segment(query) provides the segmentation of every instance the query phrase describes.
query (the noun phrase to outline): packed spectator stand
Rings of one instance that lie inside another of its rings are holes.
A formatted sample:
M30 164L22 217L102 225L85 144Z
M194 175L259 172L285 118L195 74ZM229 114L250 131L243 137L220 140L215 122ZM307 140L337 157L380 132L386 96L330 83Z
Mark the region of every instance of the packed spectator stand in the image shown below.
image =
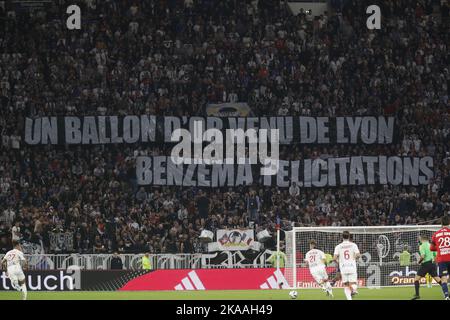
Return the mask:
M26 13L4 7L0 11L0 251L7 252L13 237L32 242L42 242L48 252L50 232L68 232L73 235L74 253L191 253L206 250L198 238L202 229L214 231L219 228L254 227L257 231L267 229L273 233L277 215L281 216L283 227L324 225L329 226L419 224L431 223L450 210L450 104L449 1L375 0L331 1L330 11L318 17L305 13L293 14L284 1L232 1L184 0L154 1L138 0L104 1L77 1L82 8L83 26L81 30L69 31L65 27L67 1L61 1L44 12ZM288 189L255 185L236 188L207 189L172 187L140 187L136 183L134 158L139 155L167 155L168 150L162 145L54 146L30 146L22 141L24 118L49 115L110 115L141 114L187 116L203 115L206 103L246 101L256 116L291 115L339 116L344 115L394 115L400 128L401 141L396 145L364 146L297 146L281 149L280 159L295 159L364 154L371 155L430 156L434 158L435 177L426 187L377 186L310 189L292 186ZM367 4L380 4L383 15L383 29L370 31L365 26ZM250 220L249 211L254 202L257 207L257 219Z

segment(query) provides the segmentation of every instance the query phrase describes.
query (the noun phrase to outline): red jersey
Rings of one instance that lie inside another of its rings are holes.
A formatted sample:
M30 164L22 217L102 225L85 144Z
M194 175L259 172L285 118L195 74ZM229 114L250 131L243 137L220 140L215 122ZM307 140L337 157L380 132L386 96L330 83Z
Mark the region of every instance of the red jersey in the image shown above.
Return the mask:
M448 227L443 227L438 231L433 234L432 238L432 242L430 248L433 251L437 251L437 255L436 260L437 263L444 262L450 262L450 228Z

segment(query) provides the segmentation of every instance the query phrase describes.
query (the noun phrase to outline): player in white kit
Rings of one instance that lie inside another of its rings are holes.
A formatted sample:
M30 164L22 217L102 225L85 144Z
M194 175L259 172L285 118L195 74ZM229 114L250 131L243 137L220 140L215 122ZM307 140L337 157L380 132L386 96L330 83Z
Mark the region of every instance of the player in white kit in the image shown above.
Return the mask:
M328 280L328 275L326 271L325 265L326 259L325 254L323 251L316 249L316 243L313 239L310 242L310 250L306 253L304 261L308 263L309 269L311 274L315 280L329 296L333 296L332 290L332 286Z
M7 276L11 281L13 288L21 292L23 301L27 299L27 290L25 282L25 276L22 269L22 266L26 267L27 265L22 249L19 243L13 240L13 245L14 249L7 252L2 260L2 267L7 270Z
M344 292L346 296L347 300L352 300L352 296L358 293L357 290L357 268L356 261L360 256L360 252L357 245L350 241L350 233L347 231L343 231L343 242L335 247L334 255L334 259L339 263L339 267L343 284L344 284Z

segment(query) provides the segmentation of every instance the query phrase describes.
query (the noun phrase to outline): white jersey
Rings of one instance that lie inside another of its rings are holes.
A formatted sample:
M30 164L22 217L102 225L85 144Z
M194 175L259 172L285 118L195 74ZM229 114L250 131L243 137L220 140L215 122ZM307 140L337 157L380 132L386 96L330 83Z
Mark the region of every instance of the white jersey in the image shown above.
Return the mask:
M24 253L16 249L14 249L9 251L5 254L5 255L3 259L7 261L7 265L8 269L11 267L19 267L21 268L23 260L24 262L25 260Z
M310 269L311 270L321 268L325 268L325 265L323 261L325 258L325 254L323 251L316 249L312 249L306 253L305 258L306 262L307 262Z
M334 255L337 256L339 262L339 266L341 274L356 274L357 270L356 265L356 257L360 252L356 244L347 240L345 240L335 247Z

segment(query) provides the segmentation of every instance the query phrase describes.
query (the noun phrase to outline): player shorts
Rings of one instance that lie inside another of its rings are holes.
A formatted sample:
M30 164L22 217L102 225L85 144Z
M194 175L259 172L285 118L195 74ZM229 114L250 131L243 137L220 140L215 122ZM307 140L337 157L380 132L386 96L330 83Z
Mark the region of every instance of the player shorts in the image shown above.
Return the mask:
M433 277L436 277L437 275L437 271L436 264L430 261L426 262L421 264L417 273L418 276L423 277L428 273L429 274Z
M342 273L341 271L341 277L342 283L357 283L357 273Z
M9 279L13 282L23 281L25 280L25 276L20 266L9 266L7 270Z
M328 275L325 268L316 268L318 269L311 270L311 274L314 279L317 283L321 283L324 281L328 280Z
M444 276L448 277L450 273L450 262L446 261L448 262L442 262L438 263L438 271L439 277L444 277Z

